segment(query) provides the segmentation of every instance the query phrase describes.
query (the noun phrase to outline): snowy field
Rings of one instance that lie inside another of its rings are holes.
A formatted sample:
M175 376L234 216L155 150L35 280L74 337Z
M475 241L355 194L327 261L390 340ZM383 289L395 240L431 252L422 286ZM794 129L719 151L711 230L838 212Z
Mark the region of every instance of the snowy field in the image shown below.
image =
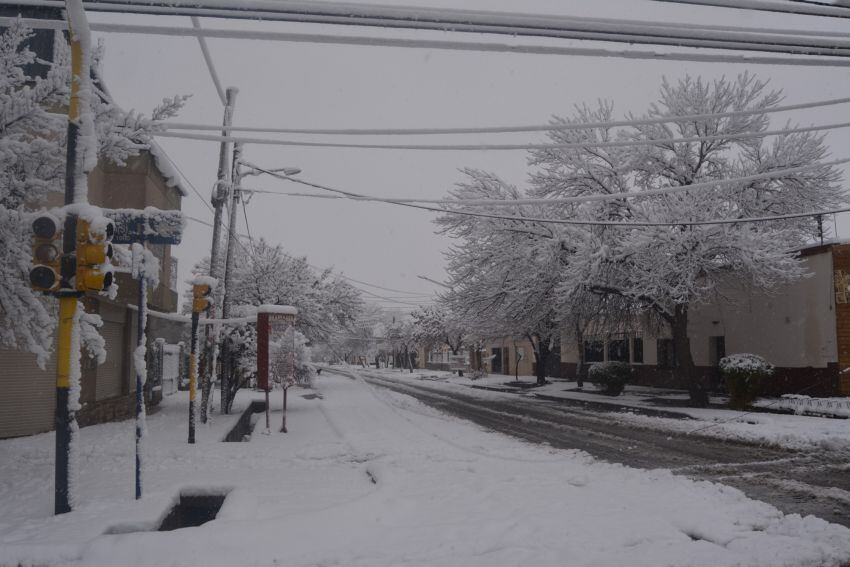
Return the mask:
M612 397L598 394L593 384L585 383L583 391L575 391L578 383L565 381L554 381L549 385L519 391L526 400L540 395L552 398L612 405L611 413L597 412L609 419L645 427L724 439L734 439L798 450L823 449L850 451L850 422L846 419L719 409L704 409L662 406L646 400L665 392L664 398L687 400L687 393L674 394L661 389L627 385L623 395ZM380 369L378 375L400 381L412 381L425 386L463 392L468 395L484 397L517 396L516 391L506 393L480 389L472 387L503 388L505 383L514 381L514 376L492 375L472 380L467 376L460 377L448 372L418 370L413 373L390 369ZM650 416L624 411L622 407L640 409L652 409L681 414L690 420ZM520 376L520 381L527 384L535 382L535 377ZM844 398L832 400L833 404L846 403ZM762 400L757 405L771 405L771 400ZM719 403L724 400L711 398Z
M447 566L732 566L840 565L850 560L850 530L812 517L788 516L729 487L679 478L664 470L646 471L597 462L586 454L530 445L441 414L408 397L334 375L321 375L316 384L322 398L304 399L305 390L292 390L288 434L254 434L250 443L219 442L236 417L218 417L211 427L198 429L199 444L186 445L186 400L183 392L168 399L161 411L150 417L145 496L141 503L132 500L132 422L109 424L82 429L78 511L59 517L52 517L52 434L0 442L0 565L175 566ZM179 491L225 491L229 494L217 519L200 527L167 532L145 531L155 527ZM244 391L237 402L243 408L249 400Z

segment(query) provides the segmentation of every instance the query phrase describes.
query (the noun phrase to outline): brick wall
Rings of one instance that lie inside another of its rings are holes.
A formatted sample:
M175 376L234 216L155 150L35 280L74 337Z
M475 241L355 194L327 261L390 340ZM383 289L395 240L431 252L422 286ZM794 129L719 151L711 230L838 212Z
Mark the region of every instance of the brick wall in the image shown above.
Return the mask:
M842 303L835 301L836 315L836 333L838 352L838 369L844 369L850 367L850 302ZM833 257L833 270L837 273L850 274L850 245L837 245L832 247ZM838 391L844 395L850 395L850 373L846 373L838 377ZM842 295L837 292L837 296Z

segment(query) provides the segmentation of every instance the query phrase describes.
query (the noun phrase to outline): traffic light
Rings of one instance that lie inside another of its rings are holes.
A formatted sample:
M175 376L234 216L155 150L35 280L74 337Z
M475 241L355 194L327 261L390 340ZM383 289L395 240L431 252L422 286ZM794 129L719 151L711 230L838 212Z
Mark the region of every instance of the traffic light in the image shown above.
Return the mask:
M211 299L210 297L212 290L211 286L207 284L195 284L193 287L193 298L192 309L193 313L200 313L207 310L211 304Z
M62 233L58 219L51 214L43 214L34 219L32 226L33 233L32 260L33 266L29 273L30 282L33 289L46 292L56 291L60 288L61 276L62 246Z
M93 221L80 219L77 220L76 268L76 290L81 291L104 291L110 288L113 282L113 274L110 266L113 250L110 242L114 234L114 224L103 216Z

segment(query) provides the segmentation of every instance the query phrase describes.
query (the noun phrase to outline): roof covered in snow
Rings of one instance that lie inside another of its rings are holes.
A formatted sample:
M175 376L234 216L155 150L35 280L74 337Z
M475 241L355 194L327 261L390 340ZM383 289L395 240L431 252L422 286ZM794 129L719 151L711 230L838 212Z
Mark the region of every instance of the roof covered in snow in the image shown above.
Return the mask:
M171 160L167 155L162 147L156 142L152 140L150 144L150 152L156 166L164 178L168 186L176 188L184 198L189 195L184 185L182 178L172 164Z

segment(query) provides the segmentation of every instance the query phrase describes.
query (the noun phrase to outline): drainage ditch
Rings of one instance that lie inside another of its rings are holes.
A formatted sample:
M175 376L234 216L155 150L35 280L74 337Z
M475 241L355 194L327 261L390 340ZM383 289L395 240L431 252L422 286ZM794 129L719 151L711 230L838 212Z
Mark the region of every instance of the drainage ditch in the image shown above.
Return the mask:
M264 412L266 407L265 401L259 400L253 400L242 414L237 422L224 438L222 442L240 442L249 441L253 430L254 424L251 419L255 414Z
M227 494L181 495L177 503L171 509L160 525L157 531L170 531L182 528L199 526L215 519L225 500Z

